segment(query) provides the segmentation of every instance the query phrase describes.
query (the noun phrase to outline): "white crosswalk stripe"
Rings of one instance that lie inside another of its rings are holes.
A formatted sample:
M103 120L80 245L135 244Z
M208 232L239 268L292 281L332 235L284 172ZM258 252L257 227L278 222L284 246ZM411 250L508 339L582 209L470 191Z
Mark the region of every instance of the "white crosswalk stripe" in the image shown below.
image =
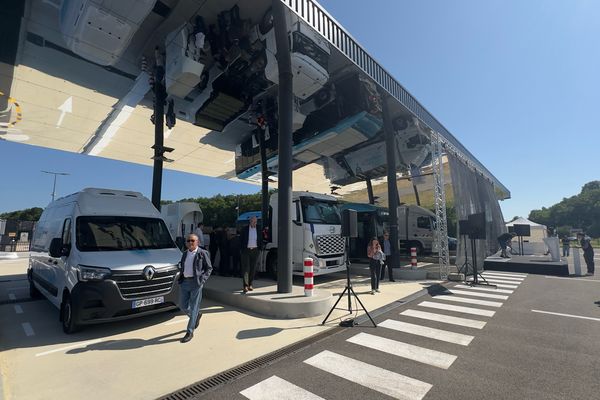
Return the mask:
M304 362L310 365L352 382L382 393L396 399L407 400L419 400L423 398L431 388L431 384L412 378L366 363L330 351L326 350L304 361Z
M489 274L504 276L507 276L519 278L525 278L529 275L523 274L511 273L507 273L495 271L493 271L489 270L491 271L486 271L482 274L484 275Z
M465 318L457 317L434 313L410 309L408 309L400 313L401 315L433 321L449 324L461 326L478 329L482 329L486 325L486 321L481 321Z
M468 346L474 338L474 336L433 328L425 326L388 319L380 323L378 326L393 330L442 341L464 346Z
M435 300L451 301L454 302L466 303L485 306L493 307L497 307L497 308L501 307L503 303L499 302L489 301L470 298L456 296L454 295L438 295L433 298ZM462 293L457 293L460 294Z
M455 294L471 296L477 297L488 298L494 299L507 300L509 296L497 294L484 293L479 291L471 290L461 290L452 288L450 291Z
M240 392L242 395L251 400L324 400L324 399L289 382L274 375L273 376L258 383Z
M522 282L525 278L520 278L504 275L502 275L485 273L481 275L487 278L487 277L496 278L505 280Z
M428 301L424 301L418 304L419 306L449 311L451 311L469 314L476 315L491 317L495 314L495 311L486 310L482 309L468 307L458 306L448 304L436 303Z
M491 283L512 284L510 285L518 285L522 282L503 280L505 279L500 279L485 277L485 280Z
M512 290L502 289L498 289L490 287L473 286L465 285L456 285L455 288L468 289L476 291L492 292L496 293L500 293L511 294L515 292Z
M446 353L386 338L362 332L347 339L348 342L366 347L411 360L434 366L443 369L448 369L456 359L456 356Z
M518 288L519 287L518 285L514 285L504 284L494 283L494 287L495 286L499 288L509 289L513 290Z

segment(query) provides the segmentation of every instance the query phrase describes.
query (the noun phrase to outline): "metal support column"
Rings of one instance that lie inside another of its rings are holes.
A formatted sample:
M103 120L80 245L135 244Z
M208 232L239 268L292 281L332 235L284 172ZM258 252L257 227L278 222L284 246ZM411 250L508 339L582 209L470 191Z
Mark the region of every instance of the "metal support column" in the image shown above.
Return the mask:
M375 202L374 195L373 191L372 184L370 177L366 177L365 179L367 187L368 198L369 204L374 204Z
M156 209L160 211L160 205L162 186L163 156L164 152L163 146L164 142L164 105L166 98L166 90L164 84L164 74L165 76L164 59L157 48L155 51L156 62L154 74L154 117L153 121L154 125L155 137L154 146L151 147L154 149L154 156L152 157L154 161L153 169L152 192L152 202Z
M389 215L389 223L391 251L391 258L389 266L393 267L400 267L399 258L399 243L398 220L398 213L399 199L396 176L395 141L395 134L389 108L389 95L383 89L379 88L382 100L382 106L386 146L387 180Z
M436 221L436 235L439 258L440 274L440 279L447 279L449 270L449 255L446 210L445 190L444 181L443 152L441 135L436 132L431 132L432 152L433 150L432 159L434 186L435 207Z
M277 288L279 293L292 293L292 225L290 212L292 201L292 131L293 97L291 58L286 18L286 9L281 0L272 0L274 29L277 52L276 56L278 64L279 81L278 94L279 119L278 124L278 156L279 160L278 175L278 251L277 264L278 277Z
M261 189L261 211L262 225L263 231L266 226L267 228L268 214L269 196L268 183L269 173L267 165L265 137L268 124L258 129L259 143L260 148L261 168L261 180L262 184Z
M417 206L421 206L419 194L417 186L413 182L413 188L415 196Z

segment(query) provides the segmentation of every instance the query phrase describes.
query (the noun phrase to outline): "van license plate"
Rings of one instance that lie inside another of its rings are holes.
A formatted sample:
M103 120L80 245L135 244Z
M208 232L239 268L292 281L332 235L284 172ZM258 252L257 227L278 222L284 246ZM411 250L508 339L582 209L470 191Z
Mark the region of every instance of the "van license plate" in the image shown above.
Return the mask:
M165 297L161 296L160 297L148 298L149 299L136 300L132 302L132 308L138 308L162 303L164 302L164 298Z

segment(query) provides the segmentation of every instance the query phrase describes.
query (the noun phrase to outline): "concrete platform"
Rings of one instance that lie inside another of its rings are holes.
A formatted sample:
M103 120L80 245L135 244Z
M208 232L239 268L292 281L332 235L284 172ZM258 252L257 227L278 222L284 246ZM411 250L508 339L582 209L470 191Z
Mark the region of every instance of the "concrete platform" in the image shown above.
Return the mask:
M217 302L229 305L265 316L280 319L290 319L311 317L326 314L333 304L333 295L327 290L314 289L312 297L305 297L303 287L293 286L292 293L277 293L277 284L272 281L254 280L254 291L244 294L240 287L242 283L240 278L232 278L216 276L211 276L204 288L203 295Z
M569 268L567 260L555 261L551 261L550 256L529 255L523 256L514 255L510 258L502 258L498 256L490 256L484 260L484 270L491 270L509 272L517 272L535 274L559 276L569 276Z

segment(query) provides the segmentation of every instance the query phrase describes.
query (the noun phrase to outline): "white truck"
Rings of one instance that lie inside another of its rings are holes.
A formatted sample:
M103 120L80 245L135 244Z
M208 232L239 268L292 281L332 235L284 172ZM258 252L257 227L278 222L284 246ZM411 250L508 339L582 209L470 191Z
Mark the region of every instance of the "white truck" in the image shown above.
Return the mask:
M299 275L303 273L303 258L312 258L314 266L314 275L321 275L345 270L345 240L341 235L341 222L337 199L332 196L307 192L293 192L291 206L293 253L292 259L294 275ZM270 233L269 240L261 254L258 271L266 271L275 279L277 275L278 223L278 194L274 193L270 199L268 228Z
M417 254L421 255L425 253L437 252L435 236L436 232L435 224L436 218L435 214L429 210L416 205L402 205L398 207L398 234L401 247L409 249L413 247L417 248Z
M183 244L183 238L185 238L187 234L193 233L198 234L197 230L199 226L203 221L203 214L197 202L177 202L161 206L161 214L173 238L179 245Z

